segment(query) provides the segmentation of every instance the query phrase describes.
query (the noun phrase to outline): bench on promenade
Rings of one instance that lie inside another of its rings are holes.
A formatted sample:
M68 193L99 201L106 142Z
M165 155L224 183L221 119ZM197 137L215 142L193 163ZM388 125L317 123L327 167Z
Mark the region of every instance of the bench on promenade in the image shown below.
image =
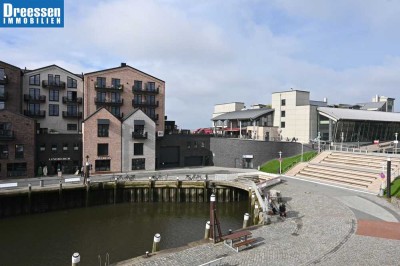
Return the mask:
M237 252L239 252L239 247L243 247L243 246L247 247L252 245L250 244L256 241L256 239L251 238L252 235L250 231L244 230L245 231L240 231L235 233L226 235L220 238L224 239L224 244L230 247L236 251Z
M1 185L0 183L0 188L6 188L17 187L18 185L18 183L2 183Z
M66 183L80 182L81 181L79 177L75 177L77 178L67 178L63 181Z

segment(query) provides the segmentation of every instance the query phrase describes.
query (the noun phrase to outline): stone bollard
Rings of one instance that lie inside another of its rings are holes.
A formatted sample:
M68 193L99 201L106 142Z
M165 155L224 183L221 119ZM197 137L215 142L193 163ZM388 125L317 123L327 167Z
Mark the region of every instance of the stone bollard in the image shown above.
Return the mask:
M206 224L205 228L205 232L204 239L209 239L210 235L210 221L207 221Z
M79 253L75 252L72 257L72 266L79 266L80 264L80 257Z
M158 252L160 249L160 243L161 237L159 233L156 233L154 237L153 242L152 253Z
M30 182L28 185L28 189L29 193L31 193L32 187Z
M243 228L247 228L249 225L249 221L250 217L249 213L245 213L244 215Z
M259 224L258 223L259 215L259 208L258 204L255 204L254 208L253 223L255 225Z
M40 187L43 187L44 185L44 180L40 180Z

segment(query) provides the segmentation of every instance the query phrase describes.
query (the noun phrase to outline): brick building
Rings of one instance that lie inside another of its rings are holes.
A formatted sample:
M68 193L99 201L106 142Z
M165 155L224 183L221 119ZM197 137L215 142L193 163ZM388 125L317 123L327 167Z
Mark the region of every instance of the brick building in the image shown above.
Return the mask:
M0 109L6 109L15 113L22 113L22 105L21 101L22 97L22 90L21 86L22 74L21 69L17 67L4 62L0 61Z
M135 108L139 108L148 116L156 122L156 131L164 131L165 99L165 82L155 77L122 63L120 67L112 68L84 74L84 84L85 88L84 95L84 119L88 117L101 107L103 107L110 111L116 117L121 119Z
M7 110L0 110L0 179L21 178L33 177L35 173L35 121L32 119L17 113Z

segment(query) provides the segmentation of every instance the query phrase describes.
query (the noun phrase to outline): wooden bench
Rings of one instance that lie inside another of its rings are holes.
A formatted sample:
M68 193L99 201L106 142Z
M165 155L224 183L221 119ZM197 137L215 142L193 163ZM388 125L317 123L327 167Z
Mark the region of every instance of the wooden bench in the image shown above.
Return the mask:
M67 178L63 181L65 181L65 183L74 182L80 182L80 178L78 177L74 178Z
M1 185L0 183L0 188L6 188L17 187L18 185L18 183L2 183Z
M252 238L244 241L242 241L238 242L233 245L233 248L236 248L236 251L239 252L239 247L244 246L251 246L251 242L252 243L256 241L256 239Z

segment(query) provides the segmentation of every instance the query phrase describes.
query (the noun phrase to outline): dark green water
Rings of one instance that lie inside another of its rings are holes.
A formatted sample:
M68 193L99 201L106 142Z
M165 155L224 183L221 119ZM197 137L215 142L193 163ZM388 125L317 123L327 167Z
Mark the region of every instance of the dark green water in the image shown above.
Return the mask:
M98 255L102 256L102 266L107 252L110 257L110 264L123 260L142 255L146 250L151 252L153 237L155 233L161 233L161 249L178 247L203 238L206 220L209 220L209 203L124 203L122 204L101 206L11 218L0 220L0 265L5 266L19 265L24 266L44 266L71 265L71 257L74 252L79 252L81 256L81 265L99 265ZM247 201L217 204L217 210L221 224L223 235L230 229L235 230L241 228L243 216L248 207Z

